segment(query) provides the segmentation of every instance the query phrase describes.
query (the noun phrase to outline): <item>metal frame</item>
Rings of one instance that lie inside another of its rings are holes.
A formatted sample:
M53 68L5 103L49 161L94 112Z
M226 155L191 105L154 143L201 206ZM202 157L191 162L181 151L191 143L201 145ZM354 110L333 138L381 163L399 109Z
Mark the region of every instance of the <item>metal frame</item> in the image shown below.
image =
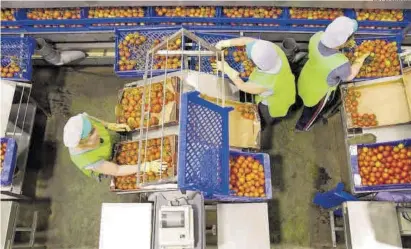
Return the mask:
M166 127L164 123L165 108L165 98L167 78L177 75L182 76L196 70L187 70L188 62L192 57L197 57L200 62L201 57L214 56L224 62L224 52L217 49L209 43L190 32L185 29L180 30L168 37L159 44L148 51L146 58L145 73L142 81L128 84L124 87L142 86L148 88L155 82L162 82L163 86L163 98L161 115L162 115L160 128L156 130L150 130L148 122L144 127L144 118L148 115L144 111L144 106L151 103L151 91L147 91L149 95L148 100L150 101L146 104L146 90L143 91L141 107L140 126L134 134L133 141L138 141L138 165L142 164L142 157L141 152L144 141L145 144L144 153L144 158L146 158L147 146L147 141L152 138L161 138L160 162L162 161L163 155L163 151L164 137L173 134L178 135L179 131L179 125L169 126ZM118 192L118 194L154 192L163 191L174 190L178 189L176 182L176 174L168 179L161 179L162 171L160 171L160 179L156 182L145 182L146 178L146 164L142 174L138 166L136 174L137 178L136 185L139 189L125 192ZM181 60L180 69L176 72L174 69L172 73L166 66L162 75L153 77L154 55L160 55L164 56L166 65L170 56L180 56ZM217 72L216 83L220 88L217 104L225 106L224 69ZM169 43L176 39L181 39L182 42L179 50L168 51ZM181 97L184 91L184 81L180 80L179 96ZM192 50L194 42L197 44L196 50ZM192 43L185 43L186 39L192 40ZM177 151L180 151L180 144L178 143ZM179 101L179 108L181 111L181 101ZM141 174L144 181L140 182ZM198 71L201 72L201 64ZM173 168L173 172L176 172L176 168ZM178 165L173 165L173 167L178 167Z
M10 186L0 186L1 197L1 201L23 199L28 200L29 198L22 195L22 187L24 179L29 151L28 148L30 145L32 129L33 129L35 116L37 107L36 103L32 101L31 96L32 85L27 83L15 82L16 86L15 97L19 98L17 110L11 111L10 116L14 118L8 122L13 122L13 126L8 126L6 130L6 137L10 137L16 140L18 147L18 157L16 163L16 167L18 167L19 171L17 175L13 180ZM17 95L19 91L21 96Z

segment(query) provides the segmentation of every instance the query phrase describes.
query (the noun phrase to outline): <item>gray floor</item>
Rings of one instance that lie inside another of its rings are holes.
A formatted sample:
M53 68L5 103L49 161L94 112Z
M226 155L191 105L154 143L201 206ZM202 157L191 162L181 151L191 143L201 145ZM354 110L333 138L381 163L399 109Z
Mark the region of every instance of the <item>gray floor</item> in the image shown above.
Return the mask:
M85 177L71 162L67 151L62 142L62 135L64 124L70 116L83 112L114 122L114 106L117 100L117 92L129 79L120 79L115 76L111 67L88 67L86 68L36 68L34 78L34 97L43 105L51 110L52 117L38 121L32 150L26 187L27 191L44 200L40 225L42 239L49 248L98 248L100 210L102 202L127 202L138 201L140 197L133 195L124 195L120 196L110 192L108 179L100 183ZM271 157L274 198L269 204L270 230L271 240L275 248L330 248L331 244L327 213L321 211L311 203L315 192L330 189L347 176L345 152L343 141L342 126L338 115L330 119L327 125L318 124L308 133L294 133L294 126L300 110L287 119L273 127L272 148L268 151ZM45 126L44 134L40 129Z

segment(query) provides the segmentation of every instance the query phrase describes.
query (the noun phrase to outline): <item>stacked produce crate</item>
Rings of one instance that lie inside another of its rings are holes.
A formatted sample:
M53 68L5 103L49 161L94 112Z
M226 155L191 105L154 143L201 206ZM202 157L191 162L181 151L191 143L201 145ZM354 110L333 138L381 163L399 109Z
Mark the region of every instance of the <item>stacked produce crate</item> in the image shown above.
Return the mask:
M9 32L34 31L83 31L99 29L104 30L112 30L117 27L133 27L143 25L164 26L183 25L190 29L218 29L229 30L235 28L241 30L281 30L286 32L301 31L317 31L322 29L336 17L343 15L359 20L359 30L370 33L389 32L397 32L407 26L410 22L411 17L410 10L393 10L334 8L306 8L263 6L242 6L236 7L214 6L177 6L169 7L163 6L141 7L128 7L106 7L72 8L14 9L2 9L2 29Z

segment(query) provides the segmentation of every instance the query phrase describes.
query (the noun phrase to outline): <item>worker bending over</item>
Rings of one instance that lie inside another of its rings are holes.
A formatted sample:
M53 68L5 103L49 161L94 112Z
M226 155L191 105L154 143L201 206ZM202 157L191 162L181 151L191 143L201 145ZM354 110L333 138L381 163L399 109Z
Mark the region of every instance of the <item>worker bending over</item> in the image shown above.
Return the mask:
M86 176L93 177L98 177L101 175L124 176L138 173L137 172L137 165L118 165L110 161L112 156L113 142L109 130L116 131L130 131L130 128L124 124L109 123L102 121L83 113L72 117L69 119L64 128L64 138L63 138L65 146L69 148L70 157L73 162ZM162 163L156 161L148 164L140 164L140 170L157 171L164 166Z
M304 108L301 116L296 125L296 129L302 131L306 131L313 125L317 118L324 109L332 100L334 96L334 92L342 81L350 81L355 78L369 53L365 54L356 60L353 65L350 64L348 58L338 50L353 45L353 41L352 36L358 27L358 23L354 20L347 17L338 17L323 31L318 32L312 36L309 42L308 52L308 61L304 66L298 79L298 94L302 99L304 104Z
M295 102L296 92L294 78L285 54L278 46L271 42L247 37L233 39L220 41L216 45L217 50L235 46L245 46L247 55L253 62L256 66L250 76L248 81L244 82L239 76L239 72L230 67L227 62L222 63L218 62L212 65L214 68L224 72L241 91L248 93L257 95L255 99L258 104L259 113L262 118L262 125L263 131L266 126L273 124L275 120L278 120L286 116L290 108Z

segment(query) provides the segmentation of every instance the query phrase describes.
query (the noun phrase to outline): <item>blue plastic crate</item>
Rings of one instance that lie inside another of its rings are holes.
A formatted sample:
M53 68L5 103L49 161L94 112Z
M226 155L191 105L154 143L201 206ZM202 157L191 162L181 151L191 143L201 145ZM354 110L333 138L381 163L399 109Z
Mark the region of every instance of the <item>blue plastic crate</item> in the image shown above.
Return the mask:
M209 200L228 202L263 202L272 199L272 195L271 172L271 168L269 155L265 153L261 153L245 152L234 150L230 150L230 157L235 157L242 156L246 157L250 156L257 160L262 164L264 168L265 178L265 192L266 196L264 198L260 197L247 197L235 196L232 191L227 195L215 195L211 198L205 198Z
M187 190L195 190L203 192L205 196L211 197L216 194L228 195L229 191L229 139L228 124L229 112L234 108L228 107L224 108L207 101L199 97L199 92L194 91L183 94L181 98L179 143L178 158L178 187Z
M150 7L141 7L144 11L144 17L113 17L95 18L91 18L89 14L90 8L86 7L88 8L84 8L84 15L88 22L88 25L90 25L90 29L97 29L101 30L113 28L125 28L143 26L148 16L149 18L150 16ZM116 8L115 6L112 7ZM135 25L130 25L133 24Z
M379 27L387 27L391 28L398 27L405 27L409 24L410 24L411 11L409 10L402 10L403 16L403 21L374 21L366 20L358 21L358 23L359 27L364 26L372 26L376 28ZM357 19L357 10L354 9L352 18ZM400 30L395 30L398 31Z
M397 42L397 51L399 55L401 52L402 35L398 34L397 35L389 36L374 37L360 38L356 38L355 41L357 45L359 45L363 42L369 40L377 40L377 39L386 41L387 42L393 42L393 41ZM354 82L359 81L370 80L380 78L382 77L372 77L366 78L368 77L364 77L362 78L356 78L353 80Z
M2 137L0 140L1 144L5 143L7 144L6 151L0 178L0 185L2 186L6 186L11 185L14 172L16 166L17 148L17 144L15 140L16 139Z
M4 9L2 9L2 11L5 10L13 11L14 12L13 14L14 20L10 20L6 22L12 23L17 21L22 19L23 17L23 11L22 9L6 8ZM13 24L15 25L4 25L2 24L1 27L8 30L11 29L17 29L21 28L21 26L15 23ZM3 24L3 21L1 21L2 22Z
M84 21L86 15L85 8L80 8L79 12L81 17L78 19L56 19L58 18L52 19L38 20L28 19L28 15L32 9L39 9L37 8L27 8L25 9L20 9L20 17L24 22L24 28L35 28L41 30L44 28L57 31L67 31L64 29L83 28L88 26ZM51 10L70 9L74 9L72 8L39 8L45 10Z
M165 37L170 36L177 32L182 27L176 27L168 28L160 27L156 28L150 27L151 28L129 29L125 30L121 29L116 30L115 55L115 59L114 70L116 74L120 77L140 77L144 75L145 71L146 59L147 53L151 48L153 43L155 39L162 41ZM137 32L142 35L146 37L146 41L142 44L137 47L134 51L131 51L131 58L137 62L136 67L132 70L120 71L118 63L120 56L119 57L118 45L124 38L128 34ZM160 70L153 70L153 76L161 74L165 72L165 68ZM168 72L172 72L181 69L167 69ZM151 68L149 65L149 70Z
M13 62L19 66L21 72L14 73L12 77L3 77L6 79L22 81L30 81L32 74L32 64L31 57L34 52L34 48L36 43L35 39L30 37L9 37L1 36L1 66L5 67Z
M332 20L324 19L301 19L291 18L291 14L290 13L291 7L287 9L287 17L289 21L289 22L293 28L315 28L316 30L320 29L324 29L328 24L332 22ZM343 12L343 16L352 17L352 10L350 9L341 9ZM319 27L304 27L304 25L316 25ZM304 8L307 9L320 9L322 8L318 8L314 7L315 8ZM333 9L335 8L323 8L326 9ZM292 25L299 25L293 27ZM340 9L341 8L337 8L335 9Z
M385 185L365 186L361 186L358 181L362 180L361 179L358 162L358 150L364 147L375 148L381 145L386 146L384 145L395 146L402 143L407 147L411 146L411 139L407 139L405 140L395 141L380 143L368 144L350 145L350 158L352 173L352 178L354 183L353 189L354 193L378 192L383 191L396 191L411 190L411 184L389 184Z
M201 68L198 62L200 58L196 57L192 57L190 63L190 68L193 70L197 70L197 65L200 72L213 73L213 70L209 58L211 57L201 57ZM195 36L196 35L206 41L212 45L214 45L218 42L222 40L237 38L240 36L233 35L215 34L195 32ZM236 49L235 47L231 47L227 49L228 51L228 55L224 57L225 61L234 69L239 72L244 72L244 68L241 62L235 62L234 58L232 54ZM198 45L194 43L193 50L198 49Z

